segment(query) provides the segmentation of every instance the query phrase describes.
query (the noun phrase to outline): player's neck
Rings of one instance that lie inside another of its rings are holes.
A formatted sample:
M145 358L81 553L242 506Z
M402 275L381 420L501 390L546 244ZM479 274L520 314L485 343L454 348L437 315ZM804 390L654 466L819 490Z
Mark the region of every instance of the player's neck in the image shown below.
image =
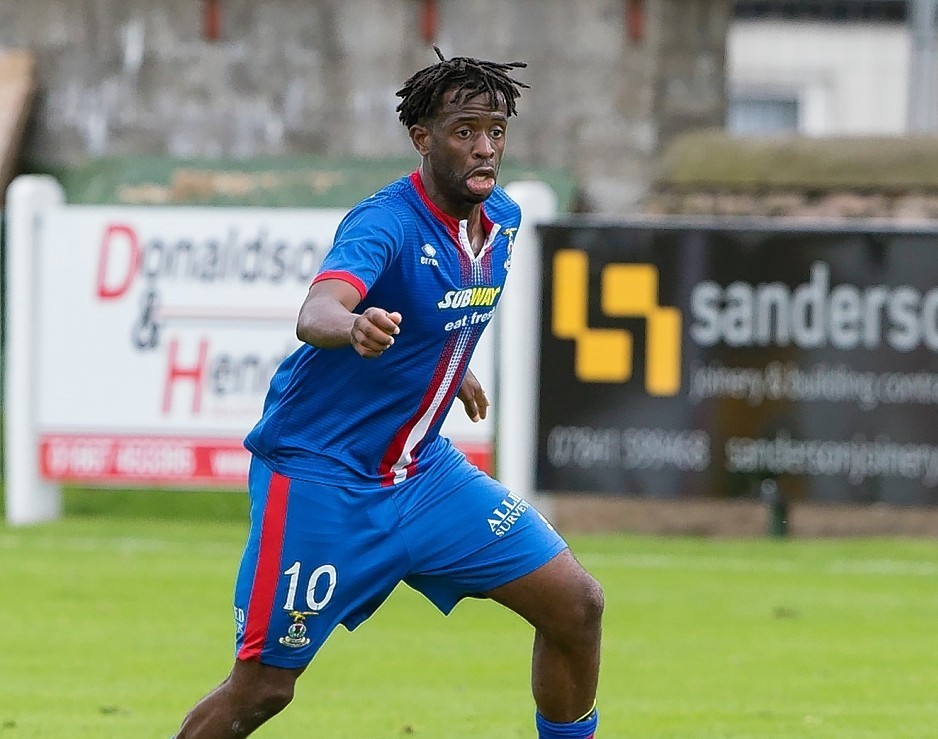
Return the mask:
M464 202L457 202L450 198L446 197L428 173L424 165L419 168L418 173L427 197L440 211L458 221L467 220L470 226L481 222L482 205L478 203Z
M474 218L469 218L467 224L467 236L472 250L474 254L478 255L485 243L487 236L481 217L481 208L477 207L474 214Z
M478 254L484 244L487 237L482 218L482 205L477 203L455 203L444 197L433 181L426 173L423 167L420 167L419 174L426 196L440 212L459 221L465 220L467 224L467 235L474 253Z

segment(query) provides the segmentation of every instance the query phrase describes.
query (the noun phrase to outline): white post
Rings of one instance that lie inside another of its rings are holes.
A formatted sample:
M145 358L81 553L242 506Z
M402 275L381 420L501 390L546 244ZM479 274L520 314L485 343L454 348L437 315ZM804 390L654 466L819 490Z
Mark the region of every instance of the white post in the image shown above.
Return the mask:
M908 9L911 46L909 77L909 128L912 134L926 134L938 131L938 96L935 89L938 78L938 0L911 0L907 5Z
M541 255L540 242L535 229L537 224L553 221L557 212L557 196L546 183L538 181L517 181L506 186L507 193L522 207L522 226L516 237L511 258L512 263L505 291L497 315L498 342L497 359L496 452L497 476L500 482L514 492L527 498L546 516L550 515L549 498L538 495L535 483L537 401L539 381L539 338L541 319Z
M58 486L42 479L39 474L35 352L36 260L43 214L50 208L63 204L65 199L61 185L51 176L28 175L15 179L7 191L5 274L6 278L5 335L4 437L5 441L5 510L8 524L20 525L52 520L61 516L61 493Z

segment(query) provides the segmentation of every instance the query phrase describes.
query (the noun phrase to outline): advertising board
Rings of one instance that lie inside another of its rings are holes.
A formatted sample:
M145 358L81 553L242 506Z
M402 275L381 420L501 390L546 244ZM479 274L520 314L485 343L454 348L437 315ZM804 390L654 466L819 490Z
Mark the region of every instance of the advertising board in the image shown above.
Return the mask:
M249 456L242 446L243 437L259 417L269 380L279 363L299 344L294 333L297 312L345 210L337 209L165 208L119 208L72 206L47 211L43 218L36 270L41 279L35 320L37 409L40 472L46 480L86 483L237 487L245 485ZM445 431L483 468L490 464L491 431L486 423L475 425L453 413ZM472 370L491 388L491 345L485 341L477 351Z
M933 225L903 227L873 223L810 224L767 220L748 223L648 221L607 224L574 221L540 226L544 263L536 483L542 491L588 491L656 497L751 497L778 490L790 499L863 503L938 504L938 234Z
M63 515L61 485L71 483L99 486L244 488L249 459L241 441L260 416L269 378L282 358L298 345L294 336L297 313L345 209L81 206L66 204L64 188L50 175L26 175L16 178L7 192L4 325L4 497L6 520L16 526L51 520ZM526 219L516 236L512 285L501 312L476 345L470 366L493 404L486 419L472 423L457 402L441 429L477 467L494 474L498 456L498 477L504 484L533 498L535 352L540 272L535 225L552 220L557 213L557 195L545 182L517 180L505 188L521 206Z

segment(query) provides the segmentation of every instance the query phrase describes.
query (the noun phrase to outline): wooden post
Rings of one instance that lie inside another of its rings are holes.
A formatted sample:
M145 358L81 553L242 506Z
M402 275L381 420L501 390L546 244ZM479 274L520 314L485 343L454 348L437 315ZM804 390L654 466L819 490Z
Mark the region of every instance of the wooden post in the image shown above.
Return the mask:
M15 174L22 140L35 90L35 81L34 77L35 61L33 55L25 51L10 51L5 53L0 53L0 207L2 207L7 187Z

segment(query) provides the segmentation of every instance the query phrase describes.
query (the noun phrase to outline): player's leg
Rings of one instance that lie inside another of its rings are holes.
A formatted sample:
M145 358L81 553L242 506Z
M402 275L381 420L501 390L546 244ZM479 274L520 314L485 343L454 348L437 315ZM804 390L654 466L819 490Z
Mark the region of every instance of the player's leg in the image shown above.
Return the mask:
M229 676L214 690L197 703L186 716L175 739L230 739L246 737L257 728L286 707L293 698L295 682L304 668L287 669L264 665L259 662L237 660Z
M537 708L539 736L545 739L556 737L593 737L596 719L595 705L600 659L601 621L604 602L600 585L577 561L568 549L530 574L487 592L487 596L521 615L535 628L532 667L532 687Z
M252 460L249 476L251 526L243 552L235 588L236 660L227 678L192 708L183 721L175 739L237 739L248 735L287 706L292 700L295 682L312 657L293 656L290 649L277 644L276 637L285 631L277 602L284 556L296 556L305 546L295 531L288 530L288 513L303 501L291 489L291 481L274 473L256 460ZM260 662L262 655L267 663Z
M595 723L594 705L597 682L603 596L599 584L575 561L563 539L528 502L464 462L439 465L442 469L394 496L402 510L402 531L415 558L414 570L404 580L431 600L442 611L447 614L463 596L487 595L517 612L536 628L532 681L542 737L590 737ZM563 733L564 728L582 718L588 719L571 730L575 733ZM549 734L553 723L562 728Z
M397 535L397 510L387 499L279 476L254 459L249 478L251 497L251 525L235 588L236 662L228 678L191 710L178 735L179 739L241 739L287 706L292 699L295 682L334 628L341 623L351 630L374 612L403 577L408 561L404 545Z

